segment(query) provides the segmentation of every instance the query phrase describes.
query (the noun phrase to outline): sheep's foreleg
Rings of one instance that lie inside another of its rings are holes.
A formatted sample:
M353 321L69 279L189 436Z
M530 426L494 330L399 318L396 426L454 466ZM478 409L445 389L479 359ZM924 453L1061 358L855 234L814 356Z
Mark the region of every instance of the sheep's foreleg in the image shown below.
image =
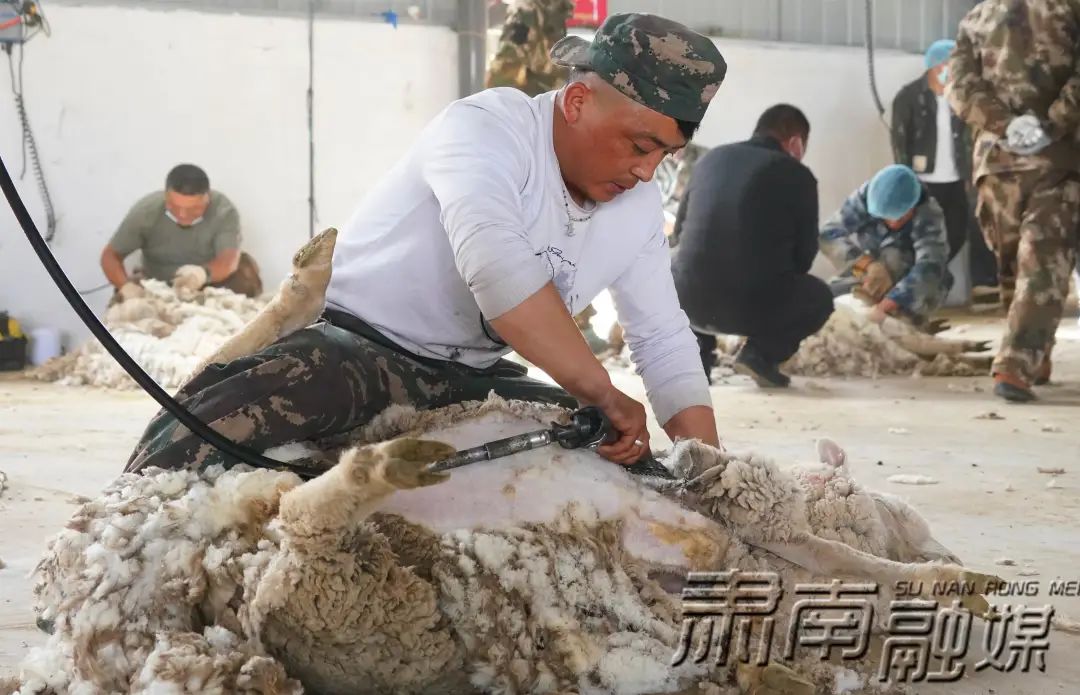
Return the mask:
M900 563L862 552L842 543L825 539L807 533L796 536L796 540L782 543L763 543L758 546L818 575L834 577L847 576L870 580L881 586L890 586L903 581L914 587L922 586L924 594L944 585L953 585L964 590L956 592L963 606L979 617L990 613L990 606L983 595L1003 580L993 576L974 572L957 565L932 563Z
M415 488L435 484L448 478L449 473L434 473L424 470L429 463L447 457L455 452L454 448L441 442L412 439L399 439L384 444L348 450L342 456L338 464L322 475L286 493L280 502L280 516L285 532L296 542L331 538L339 532L349 530L376 510L381 500L396 490Z
M989 348L989 341L956 340L929 335L921 332L895 318L887 318L881 325L882 331L896 342L903 348L923 358L933 358L940 354L954 356L970 352L986 352Z
M275 296L241 331L224 343L215 353L200 363L192 373L197 374L210 363L225 363L254 353L316 321L325 307L325 296L332 272L331 263L337 235L336 229L329 228L314 237L298 250L293 259L293 271L281 284Z

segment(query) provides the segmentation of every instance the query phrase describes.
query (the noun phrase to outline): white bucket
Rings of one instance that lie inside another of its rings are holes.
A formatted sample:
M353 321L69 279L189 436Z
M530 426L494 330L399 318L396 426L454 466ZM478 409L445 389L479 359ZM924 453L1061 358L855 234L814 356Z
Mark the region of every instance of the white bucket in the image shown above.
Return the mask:
M61 355L62 349L61 333L57 328L49 327L41 327L29 331L30 345L29 361L34 366L39 366L48 360Z

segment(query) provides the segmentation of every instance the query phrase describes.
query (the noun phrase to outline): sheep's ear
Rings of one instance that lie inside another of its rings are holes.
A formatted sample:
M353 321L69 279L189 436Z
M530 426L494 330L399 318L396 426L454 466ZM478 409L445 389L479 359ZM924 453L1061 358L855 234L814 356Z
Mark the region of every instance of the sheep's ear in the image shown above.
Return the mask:
M817 441L817 449L820 462L836 467L843 466L846 462L846 452L833 440L826 438L822 438Z
M379 446L379 453L391 459L400 459L420 463L429 463L447 458L457 452L453 446L439 441L407 438L393 440Z

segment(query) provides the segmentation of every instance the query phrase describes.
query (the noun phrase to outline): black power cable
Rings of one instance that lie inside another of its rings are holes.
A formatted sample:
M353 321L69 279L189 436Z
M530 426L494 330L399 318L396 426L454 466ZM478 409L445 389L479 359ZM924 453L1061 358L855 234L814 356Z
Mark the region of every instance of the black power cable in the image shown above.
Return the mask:
M19 43L18 74L16 72L12 46L9 42L2 47L8 56L12 91L21 127L23 160L21 178L25 175L27 151L44 207L46 216L46 233L44 238L47 243L53 240L56 230L56 221L54 208L44 175L38 150L25 107L23 95L23 44Z
M303 478L313 478L319 471L298 464L271 459L229 440L209 427L181 405L163 389L129 356L95 315L66 276L39 232L18 193L5 163L0 157L0 185L9 204L25 235L54 282L79 317L111 355L142 389L192 432L224 453L254 467L290 470Z

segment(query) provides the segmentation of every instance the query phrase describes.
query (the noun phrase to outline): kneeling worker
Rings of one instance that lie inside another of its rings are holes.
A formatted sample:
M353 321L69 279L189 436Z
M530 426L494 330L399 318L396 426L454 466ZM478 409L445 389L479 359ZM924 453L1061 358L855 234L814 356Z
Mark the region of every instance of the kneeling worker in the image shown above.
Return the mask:
M818 216L817 180L801 162L808 143L809 124L804 114L793 106L782 104L769 108L761 116L750 140L716 148L697 160L676 219L673 272L680 301L696 333L706 375L714 365L717 332L748 337L736 359L736 370L753 378L762 387L787 387L791 380L777 368L797 351L801 341L821 328L833 310L832 294L824 282L808 274L817 252Z
M870 318L880 323L886 315L904 319L917 326L925 325L928 316L941 305L952 283L952 278L947 269L948 246L944 213L911 169L902 165L892 165L882 170L850 196L839 211L826 222L820 234L820 249L840 270L840 275L831 282L834 294L852 293L875 306Z
M123 259L136 250L142 250L142 276L166 282L190 290L196 290L208 285L225 288L253 297L262 293L262 285L255 259L239 250L241 237L238 213L230 201L220 192L211 190L206 173L199 167L189 164L179 164L167 174L165 191L148 194L134 205L102 252L101 265L107 278L117 290L118 299L122 300L141 295L143 290L124 268Z

